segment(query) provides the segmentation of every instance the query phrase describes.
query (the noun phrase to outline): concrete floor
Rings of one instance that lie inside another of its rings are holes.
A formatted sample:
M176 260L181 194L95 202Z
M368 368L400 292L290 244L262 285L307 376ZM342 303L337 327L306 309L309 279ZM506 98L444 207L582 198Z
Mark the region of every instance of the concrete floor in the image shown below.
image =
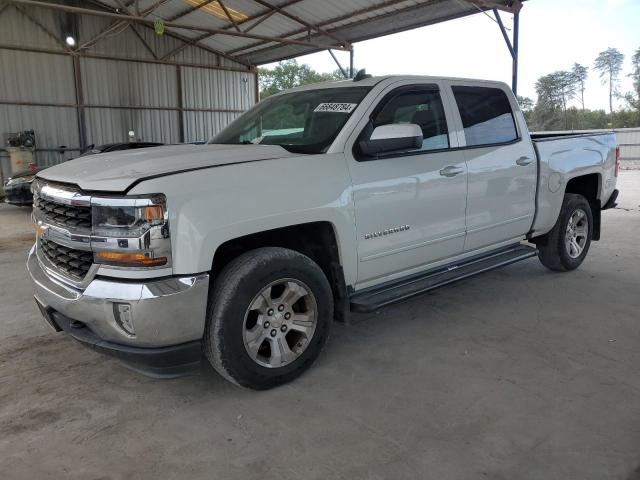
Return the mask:
M166 381L151 380L124 369L117 361L98 355L45 325L34 305L23 262L33 237L27 210L3 205L0 209L0 478L133 479L412 479L640 479L640 257L637 244L640 231L640 171L622 172L620 208L603 214L603 241L595 243L580 270L564 274L549 273L534 259L477 277L367 316L358 316L350 328L337 323L327 349L313 368L296 382L268 392L246 391L230 385L208 369L198 376Z

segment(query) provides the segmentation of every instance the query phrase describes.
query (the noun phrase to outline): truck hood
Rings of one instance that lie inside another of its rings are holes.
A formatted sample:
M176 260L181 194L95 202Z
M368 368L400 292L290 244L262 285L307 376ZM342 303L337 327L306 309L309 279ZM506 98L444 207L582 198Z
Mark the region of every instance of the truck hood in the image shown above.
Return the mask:
M133 183L147 177L159 176L196 169L206 168L245 162L281 158L294 155L281 147L272 145L223 145L219 144L193 145L189 144L114 152L82 157L48 168L38 174L38 178L77 185L84 190L89 190L123 192Z

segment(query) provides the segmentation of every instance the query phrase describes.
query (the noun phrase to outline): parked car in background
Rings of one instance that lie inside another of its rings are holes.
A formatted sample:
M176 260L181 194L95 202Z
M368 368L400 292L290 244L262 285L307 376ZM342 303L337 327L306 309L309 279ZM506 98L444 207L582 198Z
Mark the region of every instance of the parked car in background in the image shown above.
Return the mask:
M31 206L33 202L31 187L35 174L44 169L44 167L34 167L28 170L18 173L8 178L4 186L5 202L11 204L19 206Z
M43 170L48 167L37 167L33 166L28 170L20 172L8 178L4 186L5 202L13 205L22 206L31 206L33 202L31 187L35 174ZM126 150L154 147L163 145L162 143L148 142L121 142L97 146L92 145L79 156L84 156Z
M367 312L470 276L535 256L550 270L573 271L584 261L592 241L600 239L601 212L616 205L619 157L613 132L560 136L530 133L513 93L505 83L437 77L397 76L356 79L302 87L269 97L235 120L207 145L173 145L135 153L123 152L99 158L82 158L39 172L34 183L36 242L27 260L39 308L51 326L100 351L120 357L134 369L155 376L174 376L198 367L202 353L223 377L246 388L267 389L294 379L313 363L327 340L333 319L344 319L350 311ZM507 295L537 294L519 286Z
M105 153L119 151L155 147L164 145L163 143L153 142L120 142L114 143L101 145L97 147L93 145L89 146L80 156L84 156Z

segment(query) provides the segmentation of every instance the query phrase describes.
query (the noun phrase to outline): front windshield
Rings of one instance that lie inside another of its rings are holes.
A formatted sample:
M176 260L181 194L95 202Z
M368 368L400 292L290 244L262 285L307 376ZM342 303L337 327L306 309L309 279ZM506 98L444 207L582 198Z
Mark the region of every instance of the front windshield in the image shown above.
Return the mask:
M261 102L233 122L216 136L210 143L217 144L246 144L279 145L291 152L302 153L322 153L329 147L353 111L369 91L370 87L349 87L345 88L331 88L288 93L271 97Z

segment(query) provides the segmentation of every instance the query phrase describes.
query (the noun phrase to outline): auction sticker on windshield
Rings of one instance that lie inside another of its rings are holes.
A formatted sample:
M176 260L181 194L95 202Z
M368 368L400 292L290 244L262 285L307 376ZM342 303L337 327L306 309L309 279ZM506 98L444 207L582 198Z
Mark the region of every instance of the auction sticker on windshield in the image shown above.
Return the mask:
M314 110L314 112L322 112L345 113L350 113L354 110L357 105L356 103L320 103Z

